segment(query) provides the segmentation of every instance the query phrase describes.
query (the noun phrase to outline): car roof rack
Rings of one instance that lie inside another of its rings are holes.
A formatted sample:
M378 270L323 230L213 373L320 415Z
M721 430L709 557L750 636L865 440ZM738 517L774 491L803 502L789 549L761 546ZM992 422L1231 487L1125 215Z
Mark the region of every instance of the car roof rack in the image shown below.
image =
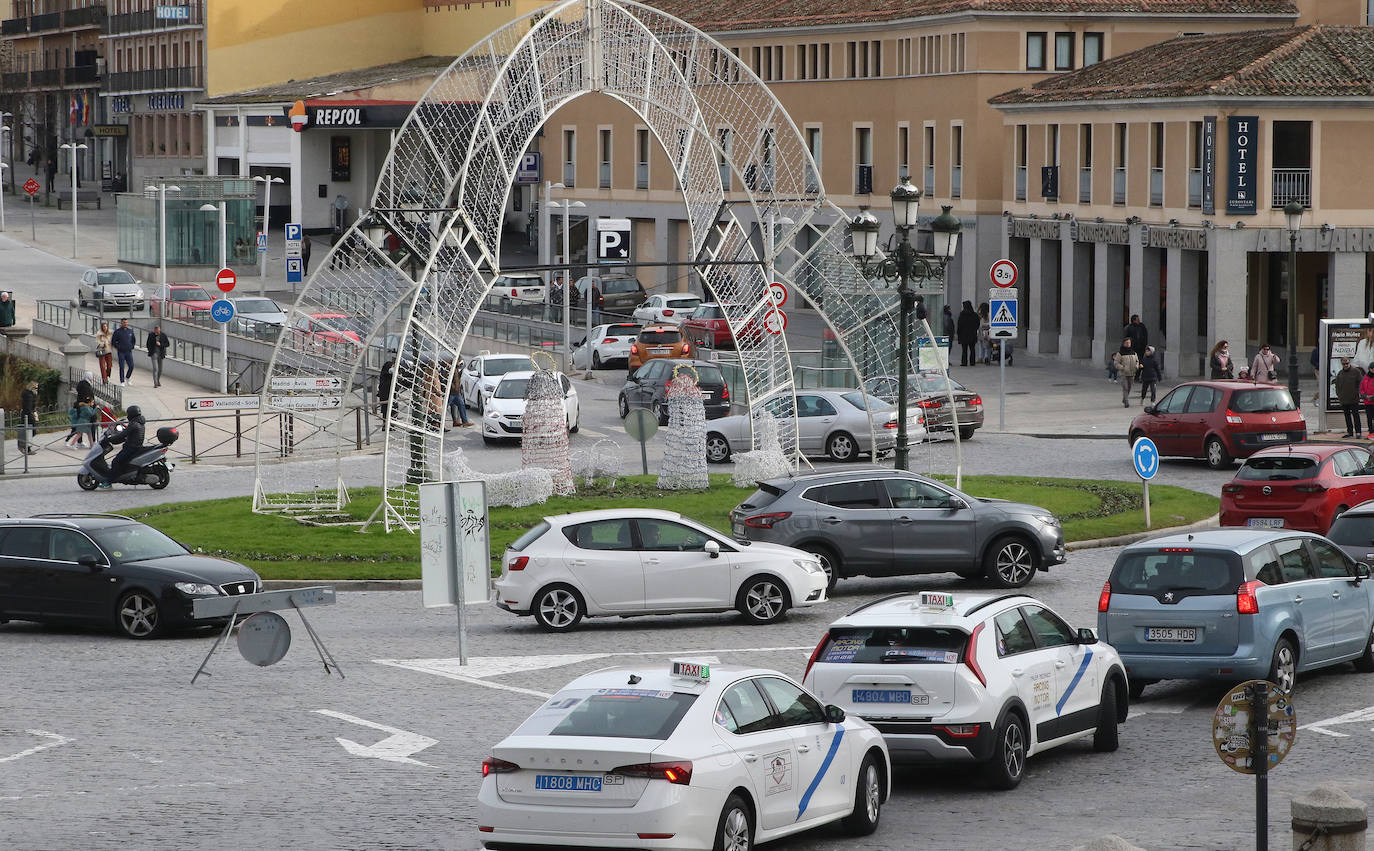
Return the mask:
M133 518L123 515L111 513L87 512L65 512L63 513L46 513L31 515L33 519L42 518L47 519L87 517L119 519L133 522Z

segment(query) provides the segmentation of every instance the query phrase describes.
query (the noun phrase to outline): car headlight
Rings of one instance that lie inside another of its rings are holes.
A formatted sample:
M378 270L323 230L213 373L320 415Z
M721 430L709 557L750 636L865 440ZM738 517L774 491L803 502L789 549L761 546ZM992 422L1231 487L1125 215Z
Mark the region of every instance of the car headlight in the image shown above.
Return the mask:
M1035 515L1030 515L1030 518L1048 527L1059 527L1060 523L1056 516L1052 514L1039 514Z
M174 586L176 589L189 596L216 596L221 594L220 589L214 585L206 583L182 582L177 582Z
M799 559L794 559L794 564L806 571L817 574L824 574L824 571L819 562L815 560Z

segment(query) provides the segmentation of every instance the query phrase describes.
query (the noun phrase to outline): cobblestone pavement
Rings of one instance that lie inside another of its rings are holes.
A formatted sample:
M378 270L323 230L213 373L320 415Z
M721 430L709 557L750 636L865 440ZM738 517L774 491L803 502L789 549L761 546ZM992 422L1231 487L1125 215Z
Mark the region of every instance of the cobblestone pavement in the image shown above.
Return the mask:
M570 636L546 636L530 622L482 605L469 611L470 668L459 669L455 610L421 608L418 592L342 593L336 606L307 609L309 619L340 663L346 679L325 675L296 616L288 614L295 645L278 666L256 669L228 646L211 660L209 678L189 681L213 639L203 634L136 643L101 633L55 630L15 622L0 628L0 834L12 849L201 848L477 848L473 806L482 757L548 694L579 674L609 664L662 665L672 655L693 655L771 667L799 676L810 650L830 619L879 594L922 587L957 591L971 586L949 576L919 580L861 579L842 582L837 599L768 627L749 627L732 614L592 621ZM1082 742L1031 759L1025 782L1010 794L988 791L971 772L929 768L903 768L877 835L860 841L826 829L777 844L779 849L1064 849L1113 832L1149 849L1250 847L1253 842L1253 782L1221 765L1209 742L1209 713L1224 692L1217 686L1176 682L1150 687L1122 731L1121 750L1098 755ZM1374 798L1374 735L1366 722L1332 724L1337 736L1306 731L1271 779L1270 824L1275 847L1286 846L1289 799L1326 779L1345 782L1356 797ZM1096 597L1117 550L1072 553L1069 563L1039 576L1028 589L1078 624L1094 625ZM1374 679L1343 669L1302 678L1295 700L1302 725L1374 706ZM418 764L353 755L339 739L366 749L391 735L357 720L437 740L411 756Z

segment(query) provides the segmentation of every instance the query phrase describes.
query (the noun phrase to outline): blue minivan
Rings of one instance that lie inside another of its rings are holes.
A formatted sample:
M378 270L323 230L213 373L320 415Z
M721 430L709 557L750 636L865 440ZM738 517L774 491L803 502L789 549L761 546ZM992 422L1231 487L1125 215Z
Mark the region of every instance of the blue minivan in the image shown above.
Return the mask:
M1117 649L1127 669L1133 699L1149 684L1163 679L1182 678L1241 680L1266 679L1291 692L1298 673L1351 660L1360 672L1374 672L1374 588L1368 564L1358 563L1321 535L1294 531L1238 528L1169 535L1132 544L1121 551L1099 598L1098 637Z

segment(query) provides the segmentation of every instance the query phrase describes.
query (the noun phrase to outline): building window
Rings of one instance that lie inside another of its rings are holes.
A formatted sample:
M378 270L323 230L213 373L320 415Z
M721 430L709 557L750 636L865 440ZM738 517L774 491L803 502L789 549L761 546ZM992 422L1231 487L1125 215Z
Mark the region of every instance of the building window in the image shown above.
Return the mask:
M1099 63L1103 58L1104 34L1099 32L1088 32L1083 35L1083 66L1087 66Z
M1028 129L1026 125L1019 125L1015 126L1014 157L1015 187L1015 201L1025 201L1026 197L1028 141Z
M1074 46L1075 36L1073 32L1055 34L1055 70L1071 70L1074 66Z
M1079 168L1078 195L1079 203L1091 203L1091 188L1093 129L1092 124L1080 124L1079 129Z
M1151 139L1150 198L1150 206L1162 206L1164 199L1164 159L1165 125L1161 122L1151 122Z
M856 185L856 194L868 194L872 193L873 177L872 154L872 129L868 127L860 127L855 129L854 152L857 176Z
M966 33L958 33L950 36L950 56L949 71L954 72L961 72L966 70Z
M905 123L898 125L897 148L897 171L899 180L910 175L909 162L909 145L910 127Z
M961 124L953 124L951 128L951 147L950 151L951 171L950 197L955 199L962 197L962 157L963 129Z
M567 188L575 186L576 130L566 128L563 132L563 174L562 181Z
M913 40L909 38L899 38L896 42L896 76L909 76L913 74Z
M918 73L925 75L936 74L942 71L941 63L943 42L943 36L924 36L919 39Z
M820 184L818 171L821 166L822 145L821 147L822 133L820 127L807 127L804 132L807 148L814 163L814 166L808 164L806 178L806 192L817 192L820 188Z
M846 60L847 76L851 78L868 78L881 76L881 41L866 41L848 42L846 46Z
M1188 204L1189 208L1200 208L1202 200L1203 146L1203 123L1199 121L1189 122L1189 139Z
M644 128L636 128L636 189L644 190L649 188L649 171L650 137L649 129Z
M1115 160L1113 164L1113 205L1125 205L1127 198L1127 155L1128 151L1127 138L1128 125L1124 123L1115 123L1114 128L1114 143L1113 147Z
M923 194L928 197L932 196L935 191L935 128L933 124L925 124L923 128Z
M1059 166L1060 128L1059 124L1048 124L1046 128L1046 141L1045 166L1047 170L1042 176L1042 198L1055 201L1059 200L1058 174Z
M1026 70L1046 70L1046 46L1047 34L1043 32L1033 32L1027 33L1026 42Z
M599 154L598 187L604 189L611 189L612 170L611 166L612 158L612 131L608 128L599 128Z

